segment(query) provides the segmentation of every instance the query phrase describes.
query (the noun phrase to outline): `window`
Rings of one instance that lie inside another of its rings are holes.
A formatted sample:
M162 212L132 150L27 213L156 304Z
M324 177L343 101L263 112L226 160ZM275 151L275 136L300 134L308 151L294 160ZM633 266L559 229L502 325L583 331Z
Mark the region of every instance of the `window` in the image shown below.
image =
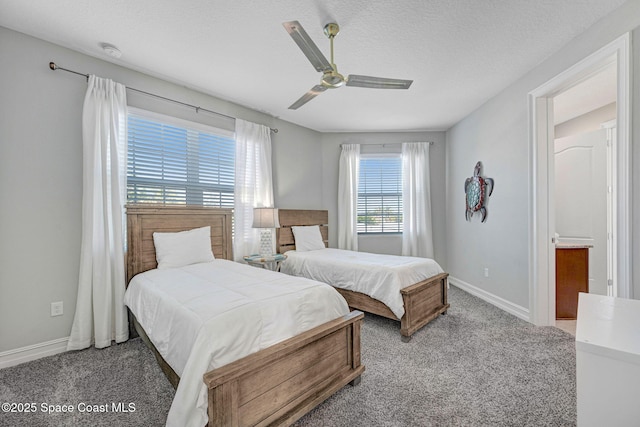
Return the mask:
M402 164L400 155L361 155L360 164L358 192L358 210L357 229L358 233L401 233L403 225L402 220Z
M197 123L191 122L130 107L128 121L127 199L129 203L152 203L183 204L233 208L234 197L235 141L232 132Z

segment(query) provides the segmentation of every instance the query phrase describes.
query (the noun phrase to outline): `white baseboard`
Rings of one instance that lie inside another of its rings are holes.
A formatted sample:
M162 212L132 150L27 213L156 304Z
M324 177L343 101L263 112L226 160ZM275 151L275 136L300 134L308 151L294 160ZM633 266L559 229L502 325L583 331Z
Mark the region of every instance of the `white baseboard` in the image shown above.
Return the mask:
M32 345L16 349L3 352L0 352L0 369L9 367L48 356L62 353L67 351L67 344L69 337L66 337L46 342Z
M503 310L515 316L528 322L531 322L529 309L510 302L504 299L454 277L450 276L449 275L448 280L450 284L459 288Z

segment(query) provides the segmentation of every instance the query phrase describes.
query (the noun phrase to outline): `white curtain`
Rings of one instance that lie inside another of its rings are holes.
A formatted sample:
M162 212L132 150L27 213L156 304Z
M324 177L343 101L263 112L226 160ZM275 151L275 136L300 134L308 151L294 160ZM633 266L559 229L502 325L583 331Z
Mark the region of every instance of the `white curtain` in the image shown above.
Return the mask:
M342 144L342 150L339 163L338 213L338 248L342 249L358 251L357 221L358 183L359 174L360 152L360 144Z
M84 101L82 130L83 140L83 178L82 235L78 293L75 314L67 349L72 350L87 348L94 342L97 348L109 347L113 341L120 342L128 340L128 327L127 314L123 299L125 284L123 211L126 187L126 130L127 110L125 85L91 75L88 80L88 87Z
M253 207L273 207L274 202L272 176L272 160L270 128L265 126L238 119L236 119L235 131L236 135L235 182L234 237L234 259L239 262L244 256L260 252L260 229L252 228L253 218ZM275 252L275 238L272 243Z
M403 222L402 255L433 258L433 245L431 211L430 189L429 152L430 143L402 143L403 204Z

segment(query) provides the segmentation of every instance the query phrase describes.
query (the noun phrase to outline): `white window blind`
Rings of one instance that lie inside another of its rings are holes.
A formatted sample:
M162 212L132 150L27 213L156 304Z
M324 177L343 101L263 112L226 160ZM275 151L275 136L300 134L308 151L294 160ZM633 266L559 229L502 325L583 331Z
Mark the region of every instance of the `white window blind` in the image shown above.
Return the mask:
M158 114L130 107L128 117L128 142L127 197L129 203L156 203L196 205L233 208L234 204L234 183L235 141L232 132L197 123Z
M358 233L402 233L402 164L400 155L387 155L362 155L360 161L358 197L357 228Z

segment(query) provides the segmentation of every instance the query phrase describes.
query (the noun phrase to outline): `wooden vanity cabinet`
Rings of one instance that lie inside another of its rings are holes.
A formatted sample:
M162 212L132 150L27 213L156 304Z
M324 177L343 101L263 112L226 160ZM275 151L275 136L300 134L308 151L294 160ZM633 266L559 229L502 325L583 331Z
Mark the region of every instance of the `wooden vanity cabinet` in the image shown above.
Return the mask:
M589 275L589 246L580 246L562 247L558 246L556 249L556 319L577 319L578 297L579 292L588 293Z

